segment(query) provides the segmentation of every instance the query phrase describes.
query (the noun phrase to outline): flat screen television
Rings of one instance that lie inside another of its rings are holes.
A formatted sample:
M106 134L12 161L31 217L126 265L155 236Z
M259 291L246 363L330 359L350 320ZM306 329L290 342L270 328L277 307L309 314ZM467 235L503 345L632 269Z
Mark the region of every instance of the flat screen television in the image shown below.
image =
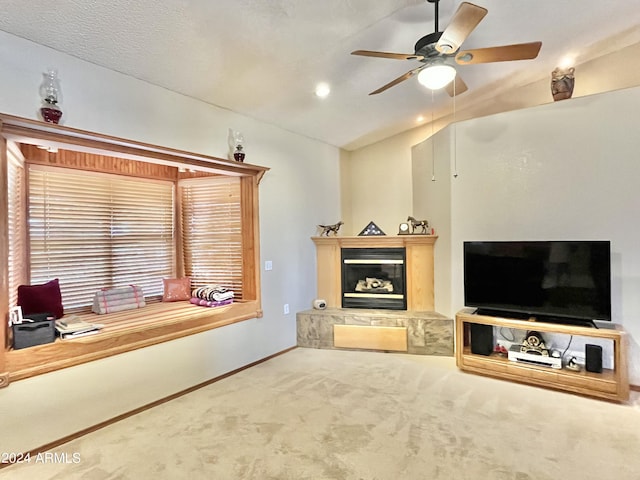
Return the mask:
M535 317L542 321L552 321L568 323L591 323L595 320L611 321L611 262L610 241L464 241L464 297L466 306L479 308L477 313L520 318Z

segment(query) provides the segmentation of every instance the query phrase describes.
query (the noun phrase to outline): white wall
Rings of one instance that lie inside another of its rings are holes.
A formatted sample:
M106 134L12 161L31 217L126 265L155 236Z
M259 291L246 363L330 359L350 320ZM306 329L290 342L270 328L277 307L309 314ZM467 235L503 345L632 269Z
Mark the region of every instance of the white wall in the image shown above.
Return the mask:
M344 187L349 189L351 201L344 216L352 221L344 226L341 235L357 235L371 220L388 235L397 235L399 223L406 221L408 215L413 215L412 185L411 174L412 164L410 148L424 138L418 130L412 130L350 153L344 169L348 177L348 184Z
M434 289L435 311L450 314L452 285L451 268L451 180L452 171L450 159L453 139L451 130L447 128L412 148L412 167L413 211L416 218L428 220L430 225L438 236L434 248Z
M315 251L310 237L315 234L315 224L340 216L340 190L339 185L340 153L338 149L228 111L214 107L0 32L0 112L35 119L40 102L38 91L43 71L50 66L58 68L61 79L63 122L67 126L169 147L226 158L228 149L227 138L229 128L242 131L246 140L247 162L270 167L260 185L261 258L273 261L273 271L261 271L264 317L17 382L0 391L0 452L26 451L295 345L295 312L309 307L316 293ZM283 315L283 303L290 304L291 314ZM71 417L65 414L70 409L76 413Z
M630 369L631 383L640 385L640 247L638 243L640 228L636 220L640 209L640 196L638 192L640 139L634 119L640 102L640 87L635 87L462 122L447 130L457 129L455 148L459 177L451 180L451 198L434 184L425 183L439 203L451 202L451 257L452 287L450 308L442 313L452 314L464 306L462 244L464 240L575 239L610 240L612 249L612 314L614 322L622 324L631 337ZM436 141L445 133L436 134Z

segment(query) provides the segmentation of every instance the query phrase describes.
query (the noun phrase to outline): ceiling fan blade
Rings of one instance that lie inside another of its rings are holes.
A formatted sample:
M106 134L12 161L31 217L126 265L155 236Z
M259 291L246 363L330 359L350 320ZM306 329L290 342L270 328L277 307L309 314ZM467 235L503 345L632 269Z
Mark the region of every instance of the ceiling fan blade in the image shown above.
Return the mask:
M373 95L378 94L406 80L410 78L414 75L418 73L424 67L419 67L404 74L374 91L368 94Z
M462 79L459 74L457 74L454 81L449 83L445 88L449 96L453 97L461 94L468 90L468 86L466 84ZM454 90L454 83L455 85L455 93Z
M488 12L488 10L484 8L467 2L463 2L453 16L449 25L444 31L435 46L436 50L442 53L451 54L458 50L464 41L475 28Z
M518 44L484 48L468 50L460 52L456 57L456 62L461 65L507 61L532 59L536 58L541 48L542 42L532 42L530 43Z
M353 55L358 55L363 56L383 58L403 60L422 60L425 56L413 54L406 54L394 53L382 52L363 50L357 50L350 53Z

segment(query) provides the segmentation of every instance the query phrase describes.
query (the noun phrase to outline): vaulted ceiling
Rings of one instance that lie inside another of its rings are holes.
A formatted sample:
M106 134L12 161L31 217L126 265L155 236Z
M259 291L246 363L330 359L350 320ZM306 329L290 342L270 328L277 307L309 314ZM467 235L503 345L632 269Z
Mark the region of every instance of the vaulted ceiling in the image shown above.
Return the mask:
M359 49L413 54L415 41L434 31L434 4L421 0L113 0L106 2L71 0L0 0L0 30L162 87L345 149L355 149L415 126L416 117L450 109L452 100L443 90L432 93L420 85L414 77L376 96L367 94L419 65L415 60L394 60L353 56L350 52ZM542 40L540 55L534 60L458 66L457 70L470 89L455 99L461 105L474 103L474 92L489 90L507 79L512 87L545 78L566 55L581 63L640 40L640 2L636 0L474 0L489 12L465 41L462 50ZM440 0L439 31L445 29L461 1ZM319 81L330 84L331 94L322 100L313 93ZM630 58L633 68L640 68L639 62ZM606 48L608 38L617 39Z

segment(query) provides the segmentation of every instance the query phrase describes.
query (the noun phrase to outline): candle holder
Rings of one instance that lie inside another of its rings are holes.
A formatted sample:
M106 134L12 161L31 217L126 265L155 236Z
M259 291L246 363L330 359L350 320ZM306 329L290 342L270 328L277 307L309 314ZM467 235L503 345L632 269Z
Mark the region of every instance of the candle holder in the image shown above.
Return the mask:
M232 129L229 129L229 134L228 139L230 150L231 155L235 161L242 162L244 161L246 154L243 147L244 141L244 136L240 131L236 131Z
M40 109L41 116L45 122L58 124L61 118L63 113L61 109L58 105L60 98L60 91L59 80L57 74L57 70L53 69L48 69L47 72L43 73L43 81L40 87L40 94L42 98L42 105Z

